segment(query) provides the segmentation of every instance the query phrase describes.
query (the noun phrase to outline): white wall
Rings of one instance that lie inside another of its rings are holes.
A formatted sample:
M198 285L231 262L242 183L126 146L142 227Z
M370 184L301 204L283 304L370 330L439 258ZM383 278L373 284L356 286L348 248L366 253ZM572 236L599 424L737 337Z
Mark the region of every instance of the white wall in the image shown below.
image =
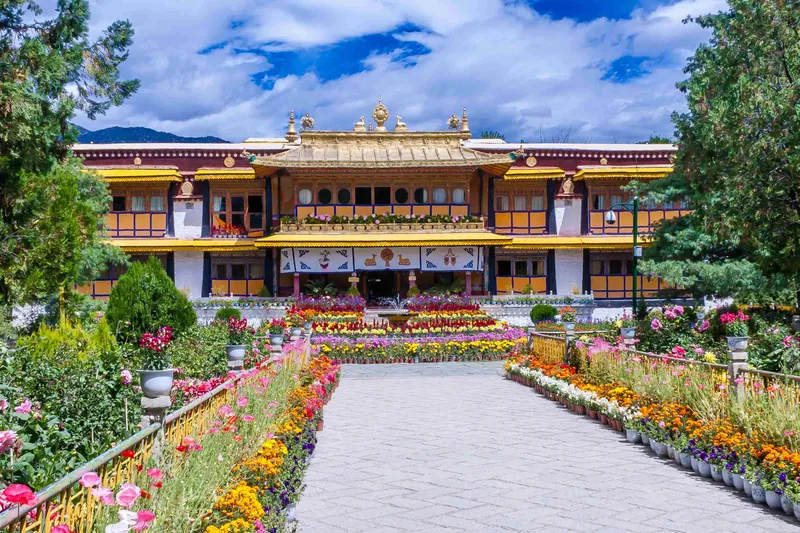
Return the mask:
M582 293L583 275L583 249L568 249L560 250L556 249L555 254L556 290L556 294L561 295L569 295L574 284Z
M578 197L571 198L555 198L554 213L556 234L564 236L581 236L581 230L582 200Z
M173 218L175 233L175 237L179 239L189 239L200 238L202 234L202 213L203 215L202 201L175 201L174 208Z
M175 286L180 290L188 289L190 299L202 297L203 263L203 252L188 251L174 251Z

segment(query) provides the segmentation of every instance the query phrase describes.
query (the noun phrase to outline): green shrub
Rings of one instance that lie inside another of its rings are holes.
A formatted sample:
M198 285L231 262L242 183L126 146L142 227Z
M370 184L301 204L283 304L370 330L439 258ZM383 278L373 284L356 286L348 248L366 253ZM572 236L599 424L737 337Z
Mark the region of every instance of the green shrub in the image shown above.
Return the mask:
M225 353L225 344L227 344L228 334L226 323L218 322L208 326L193 325L171 342L167 350L173 367L180 368L183 372L177 377L182 378L194 378L204 380L217 376L224 375L227 371L227 361Z
M522 292L524 294L534 294L535 292L533 286L529 283L523 287Z
M259 291L258 293L258 297L267 298L271 296L270 292L266 285L263 285Z
M347 290L346 293L349 296L360 296L360 293L356 287L351 285Z
M531 310L530 314L531 322L536 323L542 321L554 320L559 311L553 306L546 304L536 304Z
M153 256L145 263L133 263L130 268L117 282L110 293L107 314L108 322L117 333L119 340L137 341L144 332L156 332L161 326L170 326L176 336L196 323L196 314L187 297L177 289L158 260Z
M408 291L407 292L407 296L408 298L412 298L418 296L419 296L420 292L419 288L415 285L411 287L410 287Z
M215 320L227 322L230 317L233 317L237 319L241 319L241 310L231 307L223 307L217 311L215 316Z

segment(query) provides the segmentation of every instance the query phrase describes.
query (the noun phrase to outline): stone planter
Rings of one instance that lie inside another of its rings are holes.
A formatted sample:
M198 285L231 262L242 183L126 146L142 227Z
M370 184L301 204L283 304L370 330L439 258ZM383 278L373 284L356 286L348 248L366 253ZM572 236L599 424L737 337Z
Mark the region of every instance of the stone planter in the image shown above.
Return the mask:
M745 481L741 474L731 473L731 477L734 488L739 491L744 491L744 485Z
M167 369L163 370L137 370L140 377L140 382L142 390L144 396L151 399L163 396L168 396L173 385L174 373L175 369Z
M742 489L745 493L746 495L751 496L752 494L752 483L747 479L743 477L742 476L743 489Z
M635 338L636 331L636 327L622 327L620 329L622 337L627 340L631 340Z
M641 442L641 437L639 432L635 430L625 428L626 440L630 443L635 444Z
M573 322L562 322L562 326L563 326L565 331L574 331L575 329L575 323Z
M722 478L724 483L728 486L734 486L733 478L733 474L726 468L722 468Z
M659 457L666 457L668 452L667 451L667 445L656 441L655 444L655 448L654 450Z
M310 321L306 321L308 322L305 322L303 327L305 331L306 334L310 334L312 330L313 324L314 323Z
M759 485L753 484L751 482L751 496L753 500L757 503L763 504L767 501L766 492L768 492Z
M296 504L290 504L285 510L286 518L287 522L291 523L296 521Z
M303 333L303 328L301 327L292 327L291 330L291 335L294 336L298 337L302 335Z
M667 445L667 457L673 460L675 459L675 451L673 447L669 445Z
M794 502L790 499L784 494L780 498L781 506L785 514L790 515L790 516L794 514Z
M686 453L681 452L680 451L679 456L680 463L682 467L687 469L692 468L692 466L691 462L692 456L691 455Z
M731 351L746 351L749 341L749 337L732 337L727 337L727 342L728 346Z
M649 445L649 438L645 433L641 433L640 436L641 440L644 445Z
M765 491L766 498L766 502L769 508L774 509L782 509L781 500L781 495L777 494L773 489Z
M800 519L800 502L793 502L793 512L795 516L799 521Z
M276 334L270 333L269 337L271 346L282 346L284 341L284 338L282 333L280 334Z
M703 477L710 478L712 474L711 473L711 466L708 462L698 459L698 466L699 474Z
M711 465L711 475L715 482L716 481L723 481L723 469L721 466L717 465Z
M699 467L698 460L693 456L690 457L691 467L694 472L699 474Z
M246 345L225 345L227 360L231 362L242 361L244 360L246 349Z

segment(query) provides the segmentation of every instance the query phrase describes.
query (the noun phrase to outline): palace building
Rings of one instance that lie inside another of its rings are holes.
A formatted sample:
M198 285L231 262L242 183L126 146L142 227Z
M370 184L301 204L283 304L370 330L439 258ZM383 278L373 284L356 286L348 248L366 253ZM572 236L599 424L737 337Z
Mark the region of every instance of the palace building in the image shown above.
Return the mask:
M612 206L631 199L621 188L632 180L660 179L670 173L675 146L644 144L511 144L499 139L472 139L466 110L443 121L448 131L412 132L399 116L390 131L388 110L381 101L371 114L376 126L360 117L351 131L318 131L308 114L297 122L291 112L285 139L251 139L239 144L78 144L73 151L108 183L112 199L106 222L109 238L137 261L156 254L178 287L193 297L260 295L288 296L300 294L309 280L332 284L343 291L354 285L368 298L404 295L413 284L424 290L434 285L462 284L467 294L554 293L592 293L596 300L628 300L632 295L633 216L618 209L615 224L606 223L605 213ZM689 205L677 204L642 204L638 215L639 241L662 220L688 213ZM105 299L124 269L112 267L100 278L78 290ZM657 297L662 286L658 279L642 277L637 284L643 298Z

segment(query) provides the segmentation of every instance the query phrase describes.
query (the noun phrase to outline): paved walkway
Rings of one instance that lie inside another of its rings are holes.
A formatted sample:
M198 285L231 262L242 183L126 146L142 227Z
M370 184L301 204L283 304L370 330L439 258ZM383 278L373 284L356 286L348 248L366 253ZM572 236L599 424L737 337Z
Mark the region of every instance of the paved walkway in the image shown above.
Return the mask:
M501 378L502 363L447 363L410 365L347 365L341 385L325 410L325 428L306 478L307 487L296 512L303 533L363 532L368 533L425 533L550 531L691 532L800 532L797 522L749 502L733 490L683 471L669 461L658 459L645 447L626 444L619 434L597 423L573 414L521 385Z

